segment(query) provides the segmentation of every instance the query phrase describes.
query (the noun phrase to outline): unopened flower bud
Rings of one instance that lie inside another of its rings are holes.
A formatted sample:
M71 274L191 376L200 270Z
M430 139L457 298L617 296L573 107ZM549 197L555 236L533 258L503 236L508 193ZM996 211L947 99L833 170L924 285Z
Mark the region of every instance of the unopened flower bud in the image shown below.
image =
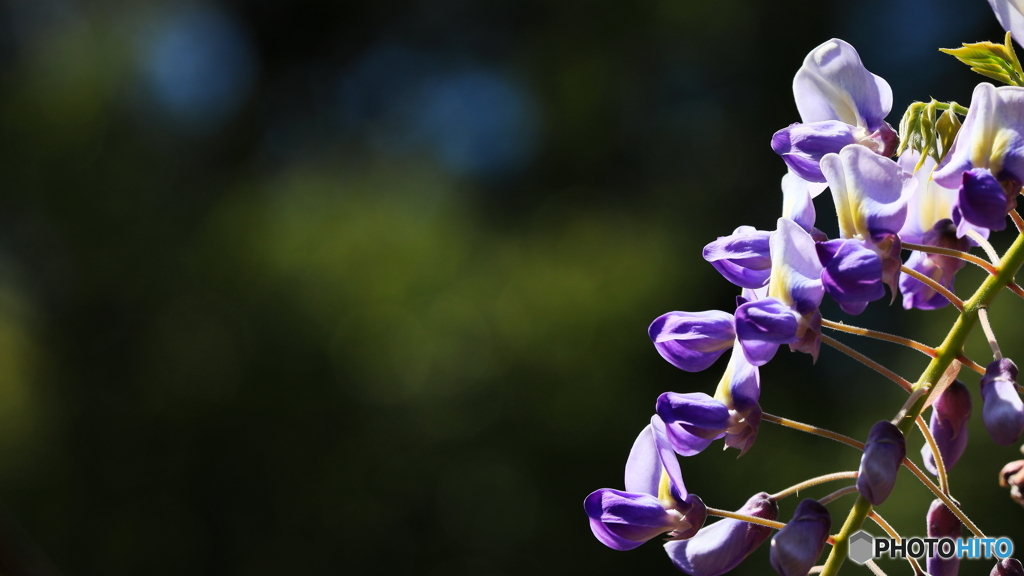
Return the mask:
M1021 490L1024 485L1024 460L1018 460L1008 464L1001 470L999 481L1001 487L1010 487L1010 496L1019 504L1024 505L1024 497Z
M1008 445L1016 442L1024 428L1024 406L1016 387L1018 369L1011 360L1005 358L991 362L986 368L985 374L981 380L981 393L983 401L983 418L986 429L997 444Z
M927 514L927 536L931 538L942 538L947 537L955 539L960 538L962 534L962 523L941 500L937 499L932 502ZM960 562L959 558L955 556L945 560L936 554L927 559L927 571L930 576L957 576Z
M990 576L1024 576L1024 567L1019 560L1011 558L1006 558L997 563L990 573Z
M814 565L820 555L829 535L831 527L831 518L827 509L817 501L812 499L805 499L797 507L791 521L772 538L770 556L771 566L782 576L805 576Z
M905 438L898 428L889 421L879 421L870 431L861 461L856 485L858 490L871 504L876 506L882 504L891 492L895 484L897 473L906 455Z
M948 386L934 403L929 426L947 470L951 470L964 452L968 439L967 425L972 409L971 397L967 387L961 382L957 380ZM927 443L922 448L922 454L926 468L934 475L938 474L936 463L930 447Z
M693 576L718 576L730 571L738 565L773 533L771 528L734 519L726 518L703 528L694 536L687 540L671 541L665 544L666 551L674 564L678 569ZM737 513L744 514L774 521L778 517L779 511L777 504L769 498L768 494L763 492L753 496Z

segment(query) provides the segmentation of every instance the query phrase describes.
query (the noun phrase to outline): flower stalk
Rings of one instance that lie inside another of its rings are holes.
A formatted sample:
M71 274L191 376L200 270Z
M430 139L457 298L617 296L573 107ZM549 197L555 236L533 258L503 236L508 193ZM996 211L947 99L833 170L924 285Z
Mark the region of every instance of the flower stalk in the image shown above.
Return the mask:
M996 273L986 278L972 296L964 303L959 315L943 342L936 349L936 354L913 387L933 386L932 391L918 400L898 425L905 435L924 409L930 395L950 364L960 356L967 338L978 321L978 313L981 308L987 307L1002 290L1012 281L1015 274L1024 263L1024 235L1019 235L1003 257ZM835 543L821 573L825 576L835 576L846 559L850 536L861 528L872 507L861 495L851 508L843 525L835 539ZM980 532L971 522L965 520L964 524L976 534ZM1020 216L1013 219L1021 227ZM921 473L921 481L930 481ZM943 495L939 497L946 503L947 496Z

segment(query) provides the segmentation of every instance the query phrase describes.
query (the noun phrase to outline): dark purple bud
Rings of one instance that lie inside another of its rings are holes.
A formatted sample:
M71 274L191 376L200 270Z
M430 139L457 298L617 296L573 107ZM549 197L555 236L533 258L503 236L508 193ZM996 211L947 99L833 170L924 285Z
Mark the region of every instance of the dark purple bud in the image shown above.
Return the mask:
M772 538L770 556L771 565L781 576L806 576L820 555L831 531L831 518L827 509L817 501L812 499L805 499L797 507L791 521Z
M990 573L990 576L1024 576L1024 567L1019 560L1011 558L1006 558L997 563Z
M696 535L687 540L669 542L665 544L666 551L674 564L678 569L693 576L719 576L728 572L738 565L770 536L773 530L767 527L727 518L714 523L701 529ZM737 513L770 520L776 520L779 513L778 506L770 499L768 494L763 492L753 496Z
M906 266L936 281L945 288L952 290L956 274L966 263L962 260L947 256L914 251L906 262ZM899 288L903 298L903 305L905 309L915 308L925 310L942 308L950 304L944 296L913 277L901 273L899 279ZM934 224L932 228L923 235L920 243L927 245L953 249L966 252L973 246L968 236L957 238L957 226L949 219L943 219Z
M769 239L771 232L757 230L749 226L741 226L728 236L721 237L704 247L703 258L710 263L730 282L740 287L754 289L767 286L771 270Z
M989 170L982 168L976 168L964 172L961 186L959 190L958 203L962 218L971 224L993 230L1002 230L1006 227L1007 205L1007 197L1002 185Z
M947 470L952 469L964 452L968 439L967 425L972 409L971 396L966 386L957 380L948 386L934 403L929 426ZM922 454L926 468L934 475L939 474L930 447L927 443L922 448Z
M885 290L882 280L883 269L881 260L875 252L866 246L864 241L855 239L829 241L815 245L823 266L822 281L826 291L840 306L845 312L855 315L863 311L869 302L885 297Z
M927 536L931 538L942 538L947 537L955 539L960 538L962 534L962 525L960 521L941 500L935 499L932 503L927 514ZM930 576L957 576L960 559L954 555L951 559L944 559L937 554L927 559L927 571Z
M1016 387L1018 371L1014 363L1006 358L992 362L986 367L986 371L980 382L983 405L983 419L985 426L993 440L1000 445L1010 445L1016 441L1024 429L1024 406Z
M865 445L865 449L861 460L857 482L858 491L874 506L882 504L890 494L895 484L897 473L906 455L905 438L898 428L889 421L881 421L872 427Z
M671 312L658 317L649 328L649 335L660 355L676 367L689 372L701 371L707 368L727 350L731 349L735 336L733 316L725 312L715 310L699 312Z
M1019 504L1024 506L1024 494L1022 494L1022 488L1024 488L1024 460L1019 460L1008 464L1001 470L999 481L1001 487L1010 488L1010 492L1011 498Z

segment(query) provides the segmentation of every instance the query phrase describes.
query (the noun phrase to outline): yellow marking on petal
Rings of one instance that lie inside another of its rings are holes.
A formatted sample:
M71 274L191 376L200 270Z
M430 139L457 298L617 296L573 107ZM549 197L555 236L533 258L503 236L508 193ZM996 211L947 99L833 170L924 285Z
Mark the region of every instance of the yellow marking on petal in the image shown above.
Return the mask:
M998 130L993 139L990 152L990 156L988 161L987 166L993 175L998 175L1002 170L1002 165L1009 147L1010 141L1012 134L1005 130Z
M732 356L729 362L716 390L714 398L728 407L733 405L733 401L731 393L731 383L733 379L734 365L734 360ZM733 354L741 354L743 351L736 349Z
M675 500L671 492L671 482L667 471L663 469L659 484L658 495L658 499L670 507L675 505Z

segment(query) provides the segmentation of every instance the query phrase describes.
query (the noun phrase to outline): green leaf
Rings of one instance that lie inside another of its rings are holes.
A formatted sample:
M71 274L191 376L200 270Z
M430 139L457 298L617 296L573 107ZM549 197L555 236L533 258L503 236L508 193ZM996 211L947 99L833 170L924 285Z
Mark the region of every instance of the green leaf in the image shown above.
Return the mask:
M1024 73L1011 42L1011 34L1007 31L1004 44L999 44L991 42L967 43L963 44L961 48L950 49L940 48L940 51L952 55L964 63L970 66L973 71L995 80L1008 84L1018 86L1024 86Z

